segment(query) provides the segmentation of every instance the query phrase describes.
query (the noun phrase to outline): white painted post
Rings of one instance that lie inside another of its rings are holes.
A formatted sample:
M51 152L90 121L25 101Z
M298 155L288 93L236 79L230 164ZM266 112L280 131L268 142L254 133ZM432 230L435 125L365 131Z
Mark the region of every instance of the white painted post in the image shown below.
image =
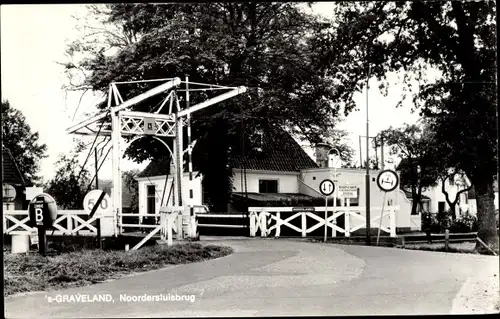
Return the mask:
M391 207L389 211L390 215L389 217L390 219L390 237L396 237L396 217L395 208Z
M260 220L260 225L261 233L261 237L266 237L267 235L267 216L266 212L262 212L259 214Z
M160 240L162 241L166 240L166 224L165 217L166 219L166 214L165 212L160 210L160 227L161 225L160 232Z
M345 225L345 237L350 237L350 210L349 210L344 213Z
M281 224L280 212L278 211L276 214L276 233L275 237L279 237L280 236Z
M120 194L120 182L121 178L120 165L120 154L119 145L120 133L121 129L119 121L119 116L112 109L111 113L112 125L112 163L113 171L112 169L113 185L112 199L113 205L113 221L115 226L114 235L116 236L120 233L121 229L121 215ZM120 220L120 229L117 227ZM110 93L109 99L111 99L111 95ZM110 92L111 94L111 87Z
M304 212L302 212L301 215L302 232L302 237L306 237L307 233L307 224L306 213Z
M72 227L73 215L68 214L66 218L67 218L67 234L70 235L72 231Z
M172 225L172 221L173 221L172 217L175 216L171 213L168 213L167 216L166 220L167 224L166 226L167 230L167 246L172 246L173 244Z
M177 214L176 219L176 230L177 234L176 235L176 239L181 240L183 239L183 218L182 214Z
M255 212L251 211L249 216L250 228L250 237L254 237L256 232L255 227L256 226L255 223L256 219Z

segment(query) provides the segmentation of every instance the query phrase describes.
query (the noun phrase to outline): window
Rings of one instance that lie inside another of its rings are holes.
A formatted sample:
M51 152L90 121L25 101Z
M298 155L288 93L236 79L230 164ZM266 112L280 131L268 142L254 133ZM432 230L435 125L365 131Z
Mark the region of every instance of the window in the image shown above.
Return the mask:
M208 188L202 186L202 204L204 205L208 205L208 193L206 189Z
M156 206L155 185L147 185L147 214L155 214L156 212Z
M278 180L259 180L259 193L278 193Z

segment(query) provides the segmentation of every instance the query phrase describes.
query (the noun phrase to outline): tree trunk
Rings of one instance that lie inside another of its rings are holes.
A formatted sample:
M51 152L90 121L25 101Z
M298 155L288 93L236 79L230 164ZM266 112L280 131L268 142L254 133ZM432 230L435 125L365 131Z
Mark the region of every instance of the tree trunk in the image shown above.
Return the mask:
M452 201L454 202L448 202L450 208L449 209L450 215L451 213L452 221L455 222L456 220L456 207L457 201Z
M478 230L478 237L491 248L498 251L498 245L499 241L498 234L496 227L496 220L494 202L493 180L488 181L480 180L474 183L476 191L477 208ZM484 251L486 250L478 241L475 248L479 251Z

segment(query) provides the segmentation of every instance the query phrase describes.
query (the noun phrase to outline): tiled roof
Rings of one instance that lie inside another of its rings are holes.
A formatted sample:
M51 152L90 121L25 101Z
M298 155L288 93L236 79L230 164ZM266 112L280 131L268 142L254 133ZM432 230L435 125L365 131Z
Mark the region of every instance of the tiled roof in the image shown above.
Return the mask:
M268 130L263 132L262 137L262 142L260 150L247 151L247 156L240 153L232 154L231 163L232 168L243 169L274 171L298 171L309 168L317 168L318 166L307 154L297 142L293 138L290 134L282 130L276 130L272 132ZM167 156L157 160L152 160L150 164L137 176L139 177L148 177L168 174L170 170L170 157ZM196 161L194 157L197 153L193 150L193 169L197 172ZM187 171L187 165L184 165L185 171Z
M2 147L2 165L3 163L2 172L2 183L5 183L13 185L26 185L26 181L19 169L10 151L6 147Z
M234 155L231 163L233 168L272 171L298 171L309 168L317 168L318 166L311 158L293 138L290 134L282 130L276 130L274 131L264 131L262 137L261 151L256 150L245 156L241 154Z

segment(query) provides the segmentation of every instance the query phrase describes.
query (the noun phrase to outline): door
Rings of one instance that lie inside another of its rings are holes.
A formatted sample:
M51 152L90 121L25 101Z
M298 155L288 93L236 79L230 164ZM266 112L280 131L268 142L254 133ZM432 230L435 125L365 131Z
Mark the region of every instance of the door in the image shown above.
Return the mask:
M156 185L147 185L147 214L155 214L156 212L156 199L155 195L156 191L155 189Z

